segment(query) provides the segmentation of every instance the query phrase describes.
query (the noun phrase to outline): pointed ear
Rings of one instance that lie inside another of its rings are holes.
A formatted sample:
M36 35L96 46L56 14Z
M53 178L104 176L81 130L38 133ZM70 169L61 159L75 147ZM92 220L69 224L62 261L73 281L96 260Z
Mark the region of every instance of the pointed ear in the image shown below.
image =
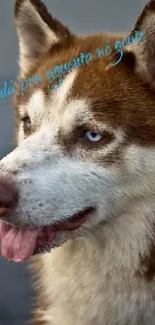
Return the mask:
M51 49L53 44L60 42L64 39L69 40L73 35L69 32L68 28L62 25L58 20L53 18L49 13L45 5L39 0L16 0L15 7L15 20L17 32L19 40L19 45L20 55L19 62L21 73L21 77L23 77L25 73L29 72L33 64L37 64L41 57L43 55L50 49Z
M133 43L125 48L125 54L124 58L133 58L130 61L134 62L134 67L136 75L137 74L142 78L145 83L148 83L155 87L155 0L151 0L145 7L141 15L140 15L134 28L130 35L130 40L136 32L137 33L142 33L143 35L144 36L135 43L133 41Z

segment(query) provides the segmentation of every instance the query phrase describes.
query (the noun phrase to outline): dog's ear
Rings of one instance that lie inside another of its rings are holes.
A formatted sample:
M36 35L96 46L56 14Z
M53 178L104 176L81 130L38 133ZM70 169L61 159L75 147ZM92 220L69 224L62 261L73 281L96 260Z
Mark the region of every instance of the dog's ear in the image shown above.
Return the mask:
M44 55L48 50L52 48L52 45L56 43L61 42L66 38L66 42L73 37L68 28L61 24L58 20L53 18L51 14L48 11L45 5L39 0L16 0L15 5L15 20L19 41L20 56L19 61L21 77L31 69L31 67L39 61L42 55Z
M140 15L134 28L130 35L131 39L133 35L139 31L143 31L143 37L142 37L140 42L133 43L125 48L124 57L124 59L130 60L130 62L134 63L133 68L134 66L135 73L139 75L143 80L143 81L152 85L153 86L155 86L155 0L151 0L145 7L141 15Z

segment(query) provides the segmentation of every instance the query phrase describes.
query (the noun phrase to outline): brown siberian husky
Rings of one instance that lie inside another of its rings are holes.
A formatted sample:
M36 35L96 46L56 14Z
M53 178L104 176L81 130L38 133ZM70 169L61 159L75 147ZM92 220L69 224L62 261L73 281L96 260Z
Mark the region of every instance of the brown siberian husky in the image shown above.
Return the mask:
M95 53L97 48L103 48L108 39L112 47L119 38L124 39L124 35L102 35L76 36L49 14L44 4L39 0L16 0L15 16L20 48L20 79L26 79L38 74L42 76L42 82L26 88L24 97L18 86L15 97L17 141L18 147L0 162L0 203L2 255L8 259L21 262L32 256L33 272L37 274L38 308L34 314L34 323L48 325L155 325L155 319L155 1L150 1L138 19L136 24L129 36L141 30L145 33L145 41L124 46L122 61L108 70L109 57L105 55L64 74L60 87L53 93L49 90L46 72L50 69L64 64L76 58L82 53ZM114 55L117 62L120 53Z

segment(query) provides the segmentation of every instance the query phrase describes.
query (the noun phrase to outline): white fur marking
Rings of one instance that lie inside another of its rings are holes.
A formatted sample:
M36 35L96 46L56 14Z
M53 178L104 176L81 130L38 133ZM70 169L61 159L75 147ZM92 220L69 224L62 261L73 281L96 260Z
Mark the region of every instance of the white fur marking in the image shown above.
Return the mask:
M65 106L65 103L66 99L70 92L74 82L75 78L77 75L77 70L74 70L68 74L65 78L62 84L58 89L56 92L55 96L54 97L54 101L61 103L59 104L64 104Z
M29 116L30 116L32 120L34 119L38 116L40 120L45 112L45 98L44 93L43 91L39 89L40 90L35 91L31 97L30 100L26 106L27 111Z

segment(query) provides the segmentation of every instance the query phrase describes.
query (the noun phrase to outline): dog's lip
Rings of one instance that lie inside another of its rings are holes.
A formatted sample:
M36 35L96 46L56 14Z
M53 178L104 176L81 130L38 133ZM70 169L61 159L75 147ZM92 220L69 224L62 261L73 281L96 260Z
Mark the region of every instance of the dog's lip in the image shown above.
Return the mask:
M53 224L53 229L56 231L71 231L76 229L87 220L88 216L93 213L94 208L88 207L90 208L86 208L86 209L79 212L70 217L65 220L54 225Z
M46 246L48 248L53 241L53 240L55 236L56 232L63 231L73 231L79 228L80 228L81 225L86 222L89 217L92 213L94 209L92 208L88 208L84 210L63 221L57 223L49 226L40 227L41 229L41 231L38 236L37 240L35 253L37 252L41 252L43 247L44 252L46 250Z
M37 227L29 228L31 227L14 226L9 224L3 221L0 226L0 236L2 240L2 255L6 258L12 260L16 262L22 262L26 259L35 254L39 252L43 252L49 251L49 249L52 245L52 243L57 232L62 231L72 231L78 229L82 224L86 222L86 221L92 213L94 209L90 207L82 211L75 214L66 220L49 226Z
M95 210L94 208L88 208L75 214L66 220L63 221L55 224L51 226L45 226L42 228L42 232L39 234L36 245L36 248L33 254L34 255L39 253L48 251L50 250L50 246L52 243L56 233L60 231L64 231L65 232L69 231L73 231L80 228L80 226L86 222ZM47 240L44 239L46 238ZM45 234L45 238L44 236Z

